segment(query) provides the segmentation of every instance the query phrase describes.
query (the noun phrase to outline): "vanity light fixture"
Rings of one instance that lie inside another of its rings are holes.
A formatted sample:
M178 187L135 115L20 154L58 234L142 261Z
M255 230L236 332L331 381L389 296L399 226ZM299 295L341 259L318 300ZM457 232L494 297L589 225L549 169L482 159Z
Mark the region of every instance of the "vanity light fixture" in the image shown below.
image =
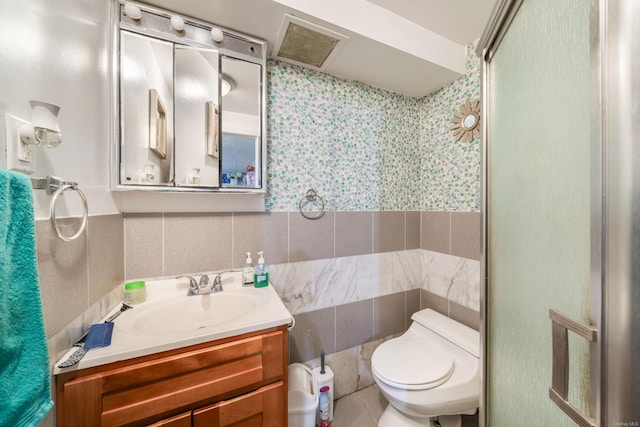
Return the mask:
M61 142L61 133L58 121L58 115L61 107L49 103L32 100L29 102L32 108L31 123L22 125L19 130L20 138L23 143L31 145L36 145L46 147L57 147Z
M134 20L138 20L140 19L142 14L140 9L137 5L130 3L126 3L125 6L125 14L129 17Z
M223 41L224 35L222 30L214 26L211 30L211 37L214 42L219 43Z
M180 32L184 31L185 26L185 22L184 19L179 16L175 15L172 15L170 19L172 28L177 31Z

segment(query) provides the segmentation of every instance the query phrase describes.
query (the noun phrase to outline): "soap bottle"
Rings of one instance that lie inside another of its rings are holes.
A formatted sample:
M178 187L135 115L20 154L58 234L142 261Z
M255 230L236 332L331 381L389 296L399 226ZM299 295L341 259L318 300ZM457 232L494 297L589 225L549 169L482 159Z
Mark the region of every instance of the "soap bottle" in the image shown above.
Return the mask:
M251 252L246 252L247 257L245 262L245 266L243 272L243 286L252 286L254 283L254 270L251 256Z
M268 286L268 274L266 270L264 257L263 256L263 251L259 251L258 254L259 255L258 264L255 269L254 280L254 287L258 288Z

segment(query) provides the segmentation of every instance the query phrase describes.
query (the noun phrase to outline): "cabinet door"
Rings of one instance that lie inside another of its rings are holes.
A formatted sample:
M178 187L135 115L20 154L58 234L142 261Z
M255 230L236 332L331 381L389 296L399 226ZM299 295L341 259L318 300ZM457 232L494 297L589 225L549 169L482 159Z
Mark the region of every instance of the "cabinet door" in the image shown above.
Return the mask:
M221 427L225 426L242 427L278 427L285 426L287 421L287 414L284 385L282 381L259 389L254 392L226 401L220 402L193 412L193 427Z
M192 423L191 416L193 412L189 411L173 417L162 420L148 426L146 427L192 427Z

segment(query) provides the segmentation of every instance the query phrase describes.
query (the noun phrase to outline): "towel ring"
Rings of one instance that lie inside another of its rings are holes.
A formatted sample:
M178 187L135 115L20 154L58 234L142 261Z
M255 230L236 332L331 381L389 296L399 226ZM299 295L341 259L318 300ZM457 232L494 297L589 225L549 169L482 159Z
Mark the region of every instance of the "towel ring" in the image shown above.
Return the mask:
M79 188L76 183L64 183L58 187L52 197L50 204L50 218L51 224L60 239L64 241L70 241L74 240L80 236L86 227L88 216L88 207L87 200L83 192ZM78 193L83 203L83 216L81 225L78 231L73 236L66 236L62 234L58 227L56 220L56 215L55 211L57 199L68 189L72 189Z
M317 193L314 189L309 189L306 194L299 202L299 210L302 216L306 218L311 220L318 219L324 215L324 210L325 206L324 201ZM320 209L315 216L310 216L304 213L302 206L304 202L309 203L317 202L319 200L321 204Z

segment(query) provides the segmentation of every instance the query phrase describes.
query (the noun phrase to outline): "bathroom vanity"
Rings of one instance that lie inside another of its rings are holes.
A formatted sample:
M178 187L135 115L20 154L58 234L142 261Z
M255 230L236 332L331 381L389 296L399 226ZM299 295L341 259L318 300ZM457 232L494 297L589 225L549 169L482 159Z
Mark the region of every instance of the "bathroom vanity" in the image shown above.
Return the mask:
M115 320L111 345L89 351L77 365L67 368L55 367L57 402L57 426L222 426L231 425L254 426L284 426L287 422L288 325L292 317L271 285L264 288L242 287L242 272L233 272L222 275L222 292L188 296L189 280L184 278L169 278L146 281L148 296L146 301L125 312ZM65 360L76 348L71 348L61 360Z
M92 368L60 374L57 378L57 426L106 426L145 425L178 427L187 426L220 426L233 425L242 421L245 426L285 426L287 417L287 370L288 338L286 325L242 335Z

